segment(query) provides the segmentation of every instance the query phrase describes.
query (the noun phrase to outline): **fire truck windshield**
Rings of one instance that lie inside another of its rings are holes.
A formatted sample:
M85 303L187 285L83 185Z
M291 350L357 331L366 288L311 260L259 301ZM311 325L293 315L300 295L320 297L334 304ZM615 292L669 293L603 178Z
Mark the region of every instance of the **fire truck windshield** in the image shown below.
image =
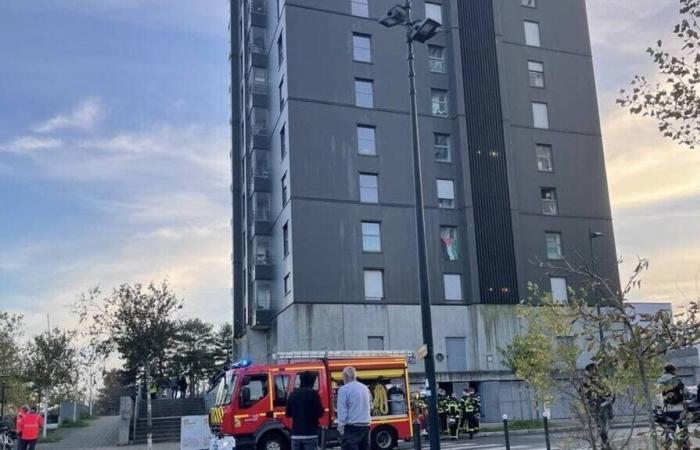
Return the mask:
M235 371L231 370L226 373L226 375L219 380L217 384L213 390L215 397L215 406L227 405L231 403L231 397L235 384L236 377L235 376Z

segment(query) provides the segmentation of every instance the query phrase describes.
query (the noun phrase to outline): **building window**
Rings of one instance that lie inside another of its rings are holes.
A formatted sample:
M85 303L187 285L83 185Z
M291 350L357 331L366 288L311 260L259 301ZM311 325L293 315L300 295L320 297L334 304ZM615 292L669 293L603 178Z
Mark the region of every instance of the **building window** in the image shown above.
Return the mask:
M548 106L546 103L533 102L532 104L533 124L535 128L545 129L549 129Z
M459 247L458 242L457 227L443 226L440 229L440 235L441 245L443 252L443 257L449 261L457 261L459 256Z
M373 81L364 79L355 79L355 98L356 106L368 108L373 108Z
M441 162L451 162L451 140L449 134L438 133L434 133L434 144L435 160Z
M289 254L289 232L288 223L285 223L283 227L283 247L284 257L286 258Z
M558 215L557 192L555 188L541 188L542 213L546 215Z
M454 192L454 182L451 180L447 180L437 179L437 188L438 204L440 208L444 208L449 209L454 208L454 201L455 197Z
M566 278L560 277L550 277L550 281L552 297L553 302L558 303L568 303L568 290Z
M280 149L281 159L283 160L285 157L287 153L286 140L286 125L283 125L280 130Z
M282 205L283 207L287 204L288 200L288 184L287 173L285 173L282 177L281 181L282 191Z
M357 125L357 145L359 154L364 155L372 156L376 155L376 132L375 127L361 125Z
M359 174L360 196L360 201L363 203L378 203L378 176L374 174Z
M553 172L553 159L552 148L550 145L540 144L536 144L536 151L537 165L538 171L545 172Z
M546 232L545 235L546 240L546 244L547 258L551 260L558 260L563 259L561 236L561 232Z
M381 300L384 298L383 271L375 269L364 269L364 283L365 299L373 301Z
M255 289L255 298L256 306L255 304L257 310L269 310L271 307L271 287L269 282L263 281L255 281L254 287Z
M428 63L430 71L436 73L446 73L446 67L445 54L444 47L435 45L428 45Z
M371 37L368 35L353 33L353 57L354 61L371 63Z
M445 301L452 302L461 302L463 299L462 293L461 274L443 274L444 291Z
M543 62L532 61L528 61L528 65L529 87L545 88L544 67Z
M291 274L287 274L284 278L284 289L285 295L287 295L291 293Z
M284 107L285 103L284 90L284 76L283 76L280 82L278 87L280 109L281 111Z
M282 31L281 31L277 41L278 61L278 67L282 67L282 65L284 61L283 38Z
M381 252L381 234L380 223L376 222L362 222L362 246L364 252Z
M384 340L383 336L368 336L368 345L367 349L371 351L383 351L384 349Z
M523 6L531 8L536 8L536 0L521 0L522 7Z
M426 2L425 5L425 14L426 18L429 18L434 20L441 24L443 23L442 10L442 6L439 4L430 3Z
M540 30L539 23L530 21L524 21L525 42L527 46L541 47L540 36Z
M368 4L368 0L351 0L351 14L356 16L363 17L369 17Z
M448 116L448 106L447 91L435 89L431 89L432 110L432 114L435 116L445 117Z

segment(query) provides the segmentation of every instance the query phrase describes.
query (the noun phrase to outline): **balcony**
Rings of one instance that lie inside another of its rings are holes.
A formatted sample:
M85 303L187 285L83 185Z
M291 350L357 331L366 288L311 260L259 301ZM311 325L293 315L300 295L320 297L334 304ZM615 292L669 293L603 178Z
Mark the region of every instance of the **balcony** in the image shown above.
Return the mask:
M257 68L253 68L253 76L248 84L248 107L257 107L266 108L269 104L269 95L268 84L266 78L258 76L258 72L262 72L266 74L265 69Z
M253 329L261 330L268 329L274 317L274 312L272 309L271 298L272 294L272 283L268 281L256 281L253 286L254 302L250 319L250 324Z
M271 248L271 237L262 235L256 235L253 240L254 251L253 254L253 260L251 266L251 271L253 274L253 278L255 281L260 280L272 280L274 275L273 266L274 263Z
M261 149L255 149L249 157L248 174L248 188L249 192L257 192L261 191L266 192L270 192L271 187L270 178L270 161L269 151Z
M268 192L253 192L252 197L252 210L250 216L250 233L252 236L259 235L265 235L269 234L271 224L270 195Z
M248 62L252 67L267 68L267 51L266 34L264 29L257 27L251 27L248 33L247 40Z
M268 149L269 133L267 122L267 109L256 107L252 107L249 112L249 115L246 139L248 143L248 152L250 152L254 149Z
M247 21L249 26L266 27L266 14L267 13L265 0L249 0L248 3L246 14Z

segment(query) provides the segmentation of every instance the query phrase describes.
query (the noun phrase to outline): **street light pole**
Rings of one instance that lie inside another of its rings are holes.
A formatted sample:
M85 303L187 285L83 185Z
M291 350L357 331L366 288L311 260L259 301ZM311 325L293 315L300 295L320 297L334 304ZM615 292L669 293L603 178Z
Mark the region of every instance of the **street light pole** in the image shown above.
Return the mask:
M404 5L396 5L387 12L386 16L379 21L382 25L389 27L404 25L406 29L407 52L410 104L413 168L415 197L416 233L418 256L418 274L423 342L427 350L424 360L426 377L428 384L428 421L430 446L431 450L440 450L438 411L437 413L437 387L435 371L434 348L433 342L429 274L427 266L427 251L425 229L424 202L420 145L416 94L414 42L424 43L436 34L440 24L434 20L429 18L413 21L411 0L405 0Z
M593 241L595 239L603 236L603 233L599 232L594 232L590 227L588 230L589 243L589 247L591 259L591 270L596 276L595 255ZM603 328L600 322L601 314L601 299L597 297L597 283L594 279L594 285L593 289L594 297L596 297L596 306L597 314L599 321L598 325L599 331L599 340L602 346L604 338Z

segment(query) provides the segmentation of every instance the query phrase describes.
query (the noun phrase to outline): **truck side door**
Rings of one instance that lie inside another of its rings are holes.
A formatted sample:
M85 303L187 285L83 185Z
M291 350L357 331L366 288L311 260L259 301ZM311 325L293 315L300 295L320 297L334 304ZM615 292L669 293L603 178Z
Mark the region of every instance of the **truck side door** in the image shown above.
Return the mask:
M279 372L272 375L273 391L273 414L275 419L280 422L283 423L284 427L291 430L292 423L291 418L285 417L287 402L290 393L291 385L291 373L285 372Z
M237 394L238 413L235 418L240 424L238 428L238 433L243 434L254 433L272 414L271 395L269 383L269 376L267 373L245 374Z

